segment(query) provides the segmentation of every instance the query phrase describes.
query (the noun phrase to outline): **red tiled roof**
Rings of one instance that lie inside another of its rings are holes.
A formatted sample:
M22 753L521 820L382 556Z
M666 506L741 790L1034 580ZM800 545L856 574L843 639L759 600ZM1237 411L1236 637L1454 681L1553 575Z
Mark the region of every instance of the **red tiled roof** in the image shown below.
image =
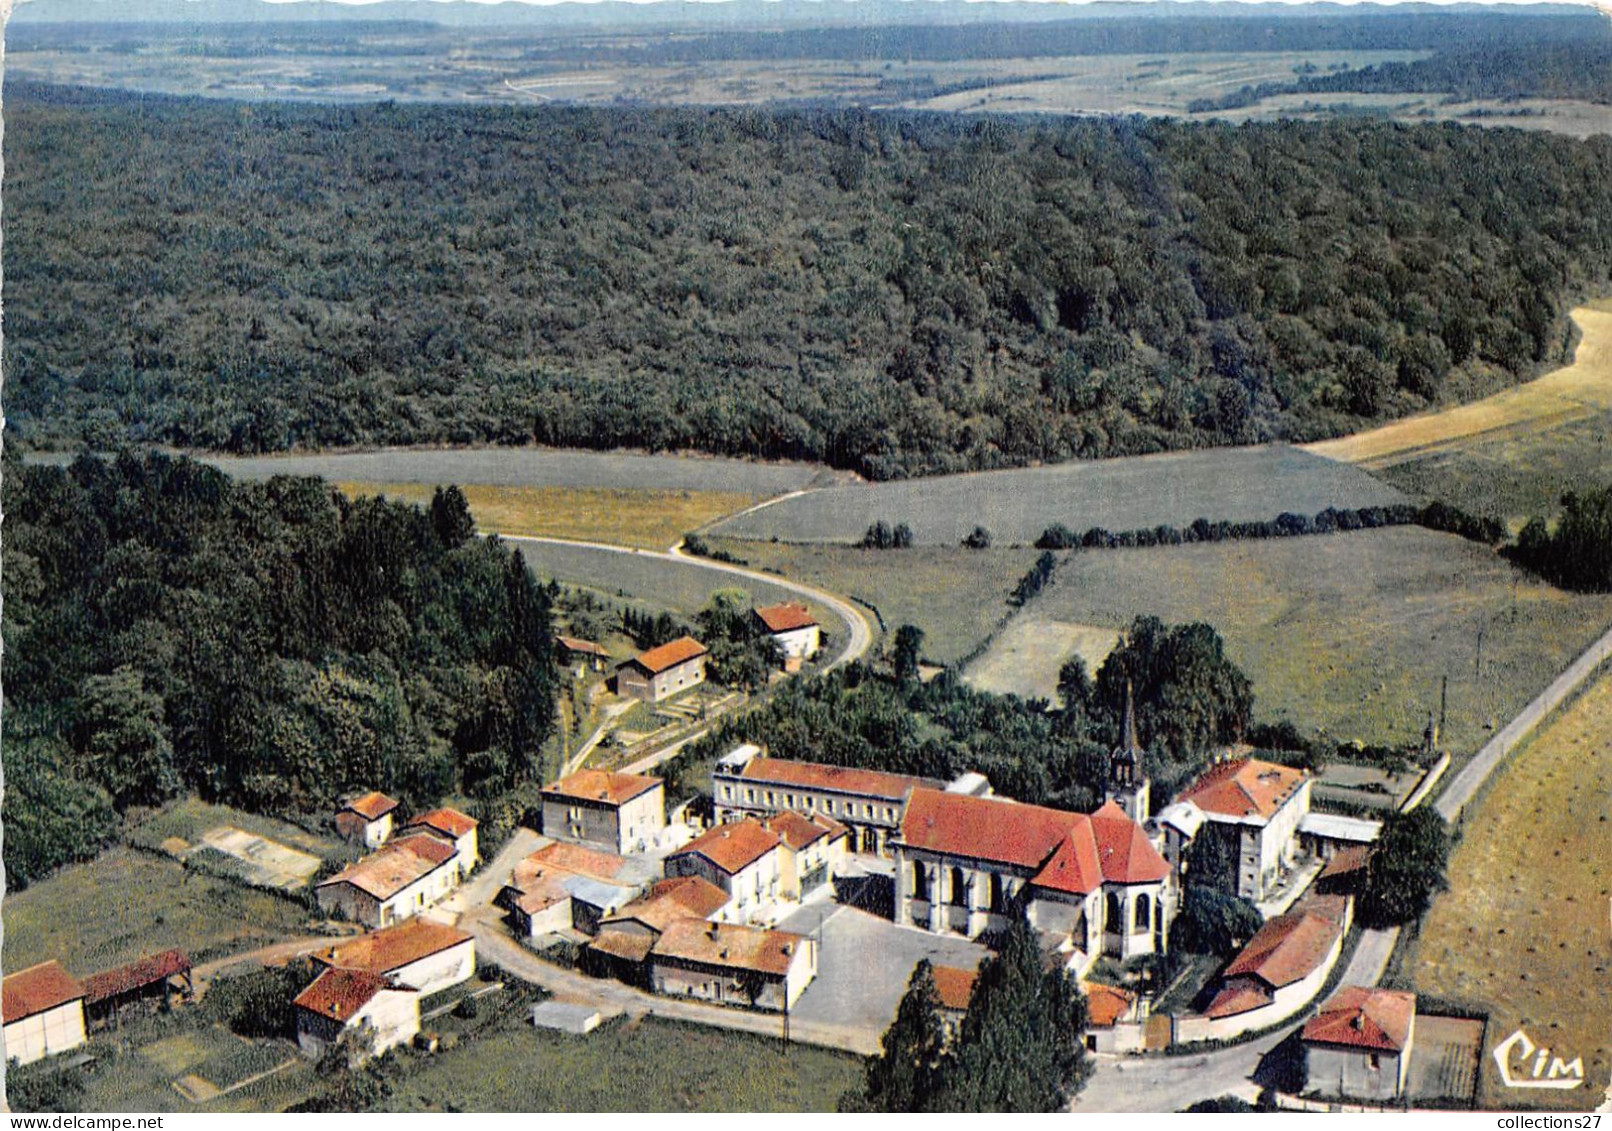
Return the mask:
M785 976L801 950L810 941L804 936L787 932L761 929L737 924L721 924L692 919L682 919L669 924L652 948L651 957L738 970L751 970L776 976Z
M366 971L336 967L326 969L293 1000L296 1006L345 1023L383 990L416 991L396 984L383 976Z
M754 609L754 613L760 619L770 632L776 634L819 625L803 605L787 603Z
M1085 985L1089 1006L1089 1023L1091 1027L1110 1028L1130 1012L1135 1000L1133 995L1121 988L1102 983L1091 982Z
M566 842L557 841L535 851L515 866L515 874L518 878L524 868L556 867L600 880L614 880L629 863L621 856Z
M342 871L320 883L319 888L346 882L378 899L387 899L446 863L458 855L455 847L428 833L421 832L403 836L389 842L379 850L346 867Z
M824 815L815 814L810 817L789 809L766 818L762 822L763 826L777 834L793 849L798 850L816 842L826 836L831 840L846 836L848 831L844 825Z
M628 661L621 666L638 666L652 676L707 653L708 649L694 638L685 635L666 644L651 649Z
M1309 778L1308 772L1247 757L1241 757L1215 764L1180 796L1179 800L1193 801L1204 813L1234 818L1257 816L1269 819Z
M584 769L544 787L541 791L544 795L597 802L618 807L662 784L662 778L591 769Z
M1250 1011L1272 1003L1275 999L1270 992L1257 984L1244 980L1221 989L1210 1004L1206 1012L1209 1017L1218 1019Z
M938 996L942 1009L967 1012L978 976L977 970L941 965L934 965L933 974Z
M868 770L807 762L773 759L763 756L752 760L740 774L742 780L803 788L829 790L893 801L902 800L912 789L939 786L944 783L927 779Z
M1291 908L1293 912L1314 914L1326 918L1342 927L1349 918L1351 911L1351 897L1341 894L1328 894L1316 893L1312 891Z
M1082 895L1089 893L1102 883L1102 875L1090 824L1088 822L1071 831L1057 847L1046 863L1032 878L1032 883L1042 888Z
M166 982L168 978L181 974L188 974L192 967L188 957L182 950L173 949L142 958L118 968L93 974L84 979L83 988L87 1004L95 1004L134 990Z
M582 639L561 635L556 638L560 645L571 652L591 655L608 656L606 649L596 643Z
M1328 879L1355 873L1365 868L1371 849L1370 845L1350 845L1337 851L1318 875L1317 879Z
M342 808L356 813L367 821L378 820L398 807L399 802L379 791L371 791L346 803Z
M753 818L746 818L740 821L714 827L672 854L670 856L700 855L730 875L735 875L782 843L784 839Z
M948 793L931 789L914 789L902 823L902 841L910 847L1038 870L1031 882L1050 889L1084 894L1101 885L1102 873L1090 819L1085 815L1024 804L1000 798Z
M1154 883L1169 876L1170 869L1141 828L1118 804L1111 800L1090 817L1104 880L1108 882L1127 884Z
M1408 1050L1415 1013L1416 995L1407 992L1348 985L1340 989L1303 1028L1302 1039L1306 1041L1399 1053Z
M409 827L426 827L443 833L454 838L460 837L477 828L479 823L465 813L449 807L442 807L417 816L409 821Z
M5 977L0 985L0 1016L5 1024L10 1024L85 997L85 988L70 975L54 958Z
M644 962L654 945L655 936L641 933L603 928L587 945L592 950L634 963Z
M683 918L704 919L717 912L728 903L729 897L722 889L700 877L687 876L670 878L657 882L647 895L621 907L616 913L603 920L603 924L634 919L657 933L664 931L670 923Z
M1320 914L1302 912L1283 915L1267 921L1223 972L1223 977L1229 980L1243 975L1257 978L1273 988L1280 988L1300 980L1318 968L1341 933L1339 924Z
M364 970L376 974L387 974L427 957L445 951L469 941L473 936L449 926L420 918L413 918L401 924L370 933L330 948L314 956L316 961L327 966Z

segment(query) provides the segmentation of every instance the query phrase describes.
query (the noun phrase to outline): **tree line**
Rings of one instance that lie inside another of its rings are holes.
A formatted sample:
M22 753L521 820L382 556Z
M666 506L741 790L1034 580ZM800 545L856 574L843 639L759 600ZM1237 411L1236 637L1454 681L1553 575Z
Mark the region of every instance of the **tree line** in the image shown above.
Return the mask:
M154 441L229 451L433 442L629 447L819 460L875 479L1281 438L1310 440L1516 381L1560 359L1570 339L1566 309L1612 269L1612 142L1515 131L1351 121L1226 124L1128 118L1039 120L812 109L494 108L241 104L9 83L7 422L18 436L67 445Z

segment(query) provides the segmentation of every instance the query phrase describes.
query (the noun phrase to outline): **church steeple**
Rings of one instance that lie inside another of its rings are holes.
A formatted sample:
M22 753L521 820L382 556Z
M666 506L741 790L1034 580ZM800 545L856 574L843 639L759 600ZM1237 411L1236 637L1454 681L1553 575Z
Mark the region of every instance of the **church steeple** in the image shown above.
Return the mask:
M1139 764L1143 751L1137 738L1133 686L1127 680L1125 709L1122 724L1120 742L1111 752L1109 782L1106 792L1107 798L1118 802L1134 820L1140 823L1148 817L1150 782L1139 773Z
M1128 679L1126 689L1126 702L1122 728L1121 749L1133 758L1141 753L1136 733L1133 687Z

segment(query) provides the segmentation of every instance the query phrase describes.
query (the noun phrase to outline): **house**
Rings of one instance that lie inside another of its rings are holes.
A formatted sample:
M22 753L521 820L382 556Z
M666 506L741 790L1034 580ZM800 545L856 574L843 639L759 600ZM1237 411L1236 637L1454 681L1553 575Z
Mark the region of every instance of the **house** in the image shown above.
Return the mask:
M420 1029L419 992L370 971L334 967L325 969L293 1000L298 1046L306 1057L318 1059L347 1033L368 1033L364 1055L378 1055L393 1047L411 1041Z
M1319 991L1339 953L1347 926L1319 908L1298 909L1267 921L1220 974L1218 990L1206 1011L1208 1017L1217 1021L1273 1006L1269 1019L1278 1021L1309 1001Z
M649 892L602 919L596 936L589 944L586 954L591 973L611 975L628 982L648 981L644 964L655 942L671 923L684 919L704 920L719 916L729 902L729 894L699 876L682 876L660 880Z
M1191 803L1204 818L1196 836L1214 836L1220 839L1235 870L1237 895L1255 902L1265 899L1298 858L1298 827L1310 810L1312 775L1308 772L1244 756L1215 763L1176 800Z
M649 650L617 667L617 693L622 696L655 703L705 681L708 650L695 639L686 635L668 643Z
M907 797L916 788L946 789L944 781L816 763L769 758L756 746L748 744L736 748L717 762L712 779L713 805L719 822L791 810L809 815L823 813L849 828L848 849L852 851L890 856L890 845L899 832Z
M419 917L333 946L312 956L316 965L327 968L340 968L368 971L426 996L468 980L476 970L475 942L471 934Z
M534 852L516 865L510 880L495 899L496 904L507 909L511 925L520 937L535 938L574 929L590 935L597 931L600 921L637 897L643 888L624 857L564 842L555 842Z
M85 1013L90 1026L115 1019L123 1008L160 997L165 1005L171 1004L175 991L188 996L194 989L191 977L192 965L187 955L181 950L171 949L139 959L123 966L93 974L84 979Z
M934 964L932 971L937 993L940 1020L948 1041L955 1041L960 1034L962 1022L967 1013L978 978L978 970Z
M599 673L605 671L609 658L608 652L599 644L579 638L560 635L556 637L556 651L560 663L572 673L573 678L580 678L588 671Z
M1413 993L1358 986L1344 986L1304 1026L1301 1036L1306 1058L1309 1092L1349 1099L1388 1101L1397 1099L1405 1093L1414 1038L1417 999Z
M480 861L477 838L478 822L463 812L449 807L441 807L416 816L408 822L408 829L422 831L437 835L453 845L458 852L463 872L469 873Z
M584 769L542 788L542 832L553 838L592 846L613 853L644 852L666 827L664 781L658 777Z
M794 852L782 837L755 818L745 818L736 822L715 826L667 857L664 864L666 877L699 876L728 894L730 906L723 911L724 917L743 922L750 920L770 904L799 897Z
M1106 1054L1115 1054L1140 1050L1145 1044L1137 996L1131 992L1120 987L1098 982L1087 982L1082 985L1088 1000L1088 1024L1084 1039L1088 1051Z
M1177 900L1173 873L1142 830L1112 801L1090 816L994 798L916 788L909 799L896 850L894 911L897 923L972 937L1006 927L1014 907L1022 903L1037 930L1059 937L1070 968L1081 974L1104 953L1123 959L1162 951Z
M316 899L321 909L377 929L408 918L435 904L457 887L463 875L463 863L455 846L434 832L418 831L400 836L316 886Z
M762 826L781 837L794 856L793 875L784 877L782 893L784 898L800 900L844 872L848 852L849 832L844 825L823 814L808 816L792 811L786 811L761 819Z
M817 943L808 936L735 924L683 919L672 922L655 942L648 957L650 986L657 993L772 1011L788 1011L815 976L817 967Z
M821 626L802 604L786 603L753 609L753 613L763 631L777 645L782 656L785 671L794 672L817 654L821 647Z
M335 817L335 827L345 839L371 850L378 848L389 838L393 830L394 812L400 803L383 793L373 791L348 801L339 809Z
M85 989L55 960L49 960L4 977L0 987L0 1016L3 1020L3 1035L6 1059L24 1065L79 1047L86 1042Z

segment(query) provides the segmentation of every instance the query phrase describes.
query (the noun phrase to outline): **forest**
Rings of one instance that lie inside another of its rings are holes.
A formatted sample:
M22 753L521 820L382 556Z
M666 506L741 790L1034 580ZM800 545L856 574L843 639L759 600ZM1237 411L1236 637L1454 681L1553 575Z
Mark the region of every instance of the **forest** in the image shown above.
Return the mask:
M21 464L8 443L4 471L3 628L6 659L4 857L8 887L18 889L64 863L91 856L118 832L121 815L187 793L295 820L324 822L335 801L360 789L382 789L415 806L450 796L495 797L541 773L536 754L551 730L555 689L549 599L518 555L495 539L478 540L463 502L443 496L429 509L367 498L353 501L313 478L241 482L190 460L157 454L78 458L69 468Z
M627 447L820 460L876 479L1272 439L1310 440L1505 386L1560 360L1571 341L1566 310L1612 272L1612 143L1516 131L1355 121L1234 125L1135 119L1026 120L820 110L251 105L8 83L6 414L15 434L39 444L110 446L130 440L236 451L435 442Z

